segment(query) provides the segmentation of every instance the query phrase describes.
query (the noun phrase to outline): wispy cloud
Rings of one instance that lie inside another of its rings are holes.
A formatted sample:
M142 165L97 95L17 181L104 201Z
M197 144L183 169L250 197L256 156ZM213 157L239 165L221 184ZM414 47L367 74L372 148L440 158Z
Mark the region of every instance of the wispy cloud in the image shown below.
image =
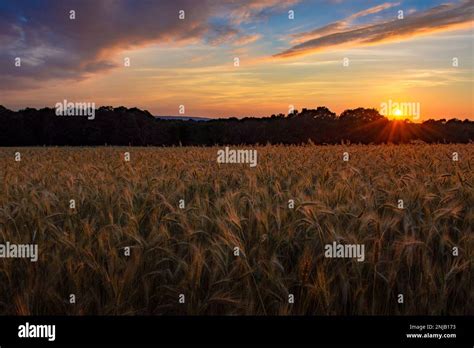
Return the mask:
M291 37L292 38L291 43L296 44L302 43L306 41L339 32L348 29L354 20L359 18L378 13L385 10L399 5L401 3L393 3L387 2L355 13L343 20L338 21L331 23L319 28L306 32L292 34ZM351 28L354 29L355 27Z
M362 17L373 14L378 13L384 10L400 5L400 2L394 3L387 2L370 8L365 10L360 11L354 14L347 18L350 20Z
M240 37L235 40L233 44L236 45L246 45L257 41L263 36L259 34L251 34L249 35L245 35Z
M469 27L473 22L474 1L466 0L459 3L444 4L425 11L406 16L404 19L398 19L354 27L345 27L345 21L333 23L306 33L300 34L302 38L307 38L307 40L277 54L273 57L284 58L298 56L324 51L339 46L357 46L370 45L397 40L406 39L439 31L445 31ZM348 18L359 17L365 15L378 12L393 4L388 3L374 8L359 12Z
M300 2L302 0L248 0L244 2L237 0L231 0L225 1L222 2L226 6L231 6L228 16L232 23L237 24L247 22L251 22L266 16L274 12L281 11Z

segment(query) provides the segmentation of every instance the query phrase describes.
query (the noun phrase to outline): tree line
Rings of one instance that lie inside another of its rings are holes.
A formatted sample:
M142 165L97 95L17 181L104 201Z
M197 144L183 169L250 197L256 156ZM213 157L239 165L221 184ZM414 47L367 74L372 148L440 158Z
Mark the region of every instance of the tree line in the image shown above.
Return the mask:
M367 144L424 142L429 143L465 143L472 142L474 138L474 121L452 119L430 120L419 123L390 120L383 116L375 109L359 108L347 110L338 115L325 107L310 109L296 110L288 115L280 114L262 118L247 117L242 119L232 118L205 121L183 120L164 120L153 116L149 112L134 108L104 106L95 110L95 120L89 120L85 117L69 116L56 116L54 108L27 108L17 111L12 111L0 105L0 146L97 146L101 145L136 146L190 146L276 144L300 144L310 142L317 144L358 143Z

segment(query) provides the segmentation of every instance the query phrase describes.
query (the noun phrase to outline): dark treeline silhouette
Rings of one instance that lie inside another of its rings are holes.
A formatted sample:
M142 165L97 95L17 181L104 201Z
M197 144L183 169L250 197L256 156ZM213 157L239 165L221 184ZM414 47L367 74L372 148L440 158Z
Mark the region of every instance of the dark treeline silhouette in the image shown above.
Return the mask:
M279 114L264 118L218 119L204 122L176 120L163 120L152 116L149 112L133 108L117 107L101 107L95 111L95 120L89 120L80 116L56 116L54 108L35 109L28 108L15 112L0 106L0 146L31 146L56 145L85 146L102 145L163 146L180 145L267 144L300 144L310 141L316 144L332 144L344 142L369 144L392 143L407 143L415 141L421 141L429 143L466 143L474 140L474 122L467 120L429 120L422 123L414 123L407 121L392 121L379 114L377 110L361 108L346 110L338 116L325 107L314 109L304 109L300 112L296 111L288 115Z

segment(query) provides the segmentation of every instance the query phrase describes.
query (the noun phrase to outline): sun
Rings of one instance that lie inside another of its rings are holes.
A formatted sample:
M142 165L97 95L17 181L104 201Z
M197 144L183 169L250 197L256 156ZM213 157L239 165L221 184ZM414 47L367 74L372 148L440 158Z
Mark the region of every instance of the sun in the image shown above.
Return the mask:
M397 108L397 110L396 108L393 112L393 115L398 118L402 116L403 114L401 110Z

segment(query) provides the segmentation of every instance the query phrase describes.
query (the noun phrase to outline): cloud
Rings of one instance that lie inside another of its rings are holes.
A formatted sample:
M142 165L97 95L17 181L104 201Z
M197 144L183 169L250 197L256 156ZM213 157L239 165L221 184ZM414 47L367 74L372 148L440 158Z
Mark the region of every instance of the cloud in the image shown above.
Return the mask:
M211 3L205 0L199 2L199 7L194 0L178 0L171 2L152 2L124 0L120 1L105 0L101 1L86 0L52 1L45 3L34 1L18 0L1 9L2 35L0 39L2 50L0 54L0 76L19 79L22 86L26 85L25 80L63 79L68 78L80 80L92 74L109 70L117 66L111 57L119 51L152 43L196 41L212 31L212 27L207 21ZM189 14L185 20L178 19L178 12L182 8ZM22 67L14 67L14 57L21 57ZM75 11L76 18L72 21L69 16L71 10Z
M231 25L227 24L216 24L213 28L212 33L210 33L206 39L207 43L211 45L215 46L231 42L234 38L240 35L241 33L239 29Z
M230 7L229 16L230 20L235 24L250 22L267 16L272 13L281 11L286 9L293 5L295 5L301 1L299 0L248 0L244 2L240 0L229 0L224 2L226 6Z
M245 35L241 36L235 40L233 44L236 45L246 45L254 42L258 40L262 37L260 34L251 34L249 35Z
M129 0L78 0L41 2L34 0L17 0L9 2L0 2L0 77L4 81L9 81L10 85L0 84L0 89L25 88L29 85L36 88L38 82L57 79L81 80L96 74L106 72L121 65L117 60L117 56L123 51L155 44L180 45L203 42L215 45L226 43L245 44L257 40L258 36L245 34L233 23L222 24L222 19L230 14L235 16L235 23L250 20L266 12L280 9L297 0L251 0L245 3L233 0L175 0L171 1ZM14 62L15 57L21 58L21 68L15 67ZM185 10L185 20L178 19L179 10ZM71 20L69 16L71 10L75 11L75 19Z
M235 46L239 46L249 44L254 42L258 40L262 37L260 34L246 34L237 28L231 25L227 24L221 25L215 25L212 32L206 40L208 44L215 46L226 44L230 44Z
M273 57L284 58L305 55L322 51L343 45L348 46L359 46L382 43L403 39L409 39L420 35L424 35L439 31L445 31L463 28L467 28L473 23L472 14L474 10L474 2L471 0L466 0L461 2L441 5L422 12L418 12L399 20L399 19L354 27L346 28L336 32L330 31L331 27L327 26L319 29L324 35L309 39L277 54ZM338 25L334 25L332 29L337 30ZM301 36L309 37L307 32ZM358 13L359 17L366 10ZM339 23L339 28L343 25Z
M319 28L314 29L312 31L294 34L291 35L292 40L291 41L292 44L298 44L309 40L339 32L343 30L348 28L353 20L366 16L378 13L385 10L399 5L401 3L393 3L387 2L355 13L343 20L334 22Z
M370 8L365 10L360 11L350 16L349 19L354 19L362 17L373 14L378 13L382 11L399 5L400 4L399 2L395 3L391 3L387 2Z
M305 42L309 40L329 35L334 33L339 32L347 28L348 26L347 22L343 21L337 21L316 29L307 32L297 33L290 36L292 38L291 43L296 44Z

